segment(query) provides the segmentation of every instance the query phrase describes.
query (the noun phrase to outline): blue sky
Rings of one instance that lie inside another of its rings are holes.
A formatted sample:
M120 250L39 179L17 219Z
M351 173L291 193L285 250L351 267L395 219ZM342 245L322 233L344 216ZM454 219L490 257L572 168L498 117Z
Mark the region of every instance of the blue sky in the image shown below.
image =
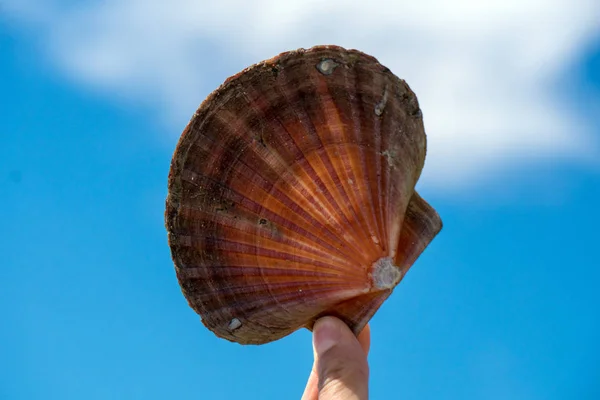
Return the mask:
M591 1L558 1L539 9L534 1L474 3L461 0L459 9L427 14L427 4L411 9L396 5L377 12L359 3L328 2L329 18L314 10L316 2L279 4L262 1L262 14L230 0L219 6L179 0L166 12L159 3L130 0L118 2L10 1L1 7L0 22L0 215L2 222L0 249L0 400L61 399L293 399L301 396L313 360L309 333L305 330L265 346L241 346L218 339L204 328L179 291L167 245L163 217L168 167L178 136L199 103L230 74L281 51L327 42L367 50L410 83L422 103L430 150L419 190L444 219L444 229L372 320L371 398L437 399L600 399L600 265L598 251L600 205L600 8ZM342 30L350 20L356 29Z

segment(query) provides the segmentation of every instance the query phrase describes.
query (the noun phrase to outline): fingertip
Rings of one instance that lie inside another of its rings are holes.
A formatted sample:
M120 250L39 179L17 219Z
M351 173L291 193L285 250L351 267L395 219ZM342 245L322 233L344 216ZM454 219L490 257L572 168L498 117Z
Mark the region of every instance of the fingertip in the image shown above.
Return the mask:
M313 339L317 360L317 367L319 382L319 398L326 399L340 398L355 399L366 399L368 395L368 380L369 370L366 357L366 351L368 351L369 335L369 329L363 330L363 344L359 341L351 330L341 320L331 317L324 317L317 321L313 328Z
M348 330L347 326L339 319L331 317L324 317L315 322L313 329L313 342L315 350L318 356L320 356L338 343L342 338L344 328Z

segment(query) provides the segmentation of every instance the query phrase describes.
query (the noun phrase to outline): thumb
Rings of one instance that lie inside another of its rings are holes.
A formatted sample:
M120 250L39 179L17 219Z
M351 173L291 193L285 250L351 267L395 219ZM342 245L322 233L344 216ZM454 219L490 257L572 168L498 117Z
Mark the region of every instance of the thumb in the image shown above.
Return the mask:
M313 343L316 355L317 365L317 374L319 378L318 388L320 400L340 399L349 400L368 400L368 381L369 371L366 354L358 340L352 332L341 320L331 317L325 317L318 320L313 327Z

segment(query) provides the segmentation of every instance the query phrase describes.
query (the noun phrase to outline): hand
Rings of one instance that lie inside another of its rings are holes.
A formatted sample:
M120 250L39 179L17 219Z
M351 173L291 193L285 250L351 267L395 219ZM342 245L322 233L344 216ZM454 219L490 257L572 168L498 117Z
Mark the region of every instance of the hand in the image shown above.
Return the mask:
M316 322L313 329L313 344L315 361L303 395L302 400L368 400L368 383L369 371L367 357L370 345L370 329L368 325L362 330L357 339L350 329L339 319L332 317L323 317Z

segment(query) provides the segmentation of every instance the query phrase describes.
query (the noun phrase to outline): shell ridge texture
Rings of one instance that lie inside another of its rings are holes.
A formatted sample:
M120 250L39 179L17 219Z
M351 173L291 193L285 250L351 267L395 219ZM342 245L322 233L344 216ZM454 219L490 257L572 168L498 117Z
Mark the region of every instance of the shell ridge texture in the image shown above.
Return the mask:
M318 215L311 215L316 221L321 223L322 226L315 227L318 229L326 229L332 233L332 235L338 234L344 230L339 225L339 220L336 224L332 224L333 217L327 214L326 200L319 192L323 193L324 184L322 184L313 167L307 160L306 156L301 152L302 150L294 140L294 137L286 131L284 126L283 131L279 137L283 136L284 133L289 136L288 144L296 148L297 152L294 156L296 160L294 163L286 164L291 176L296 177L300 176L299 171L302 171L302 177L315 177L316 185L312 183L311 179L307 179L293 178L294 183L300 183L291 189L292 192L300 193L303 200L301 205L299 202L299 210L305 209L306 205ZM290 181L280 174L275 186L280 182L288 183ZM355 256L360 254L358 247L354 244ZM256 109L255 102L251 102L251 107ZM279 151L288 151L284 148L280 148ZM315 186L312 190L309 185ZM348 246L352 243L346 243ZM301 185L301 189L297 187ZM283 159L283 157L278 158Z
M303 159L307 160L308 175L315 180L317 192L325 197L330 214L337 220L341 227L341 231L351 232L352 228L350 220L342 207L342 201L336 200L335 195L339 190L338 183L340 179L335 177L332 166L327 154L322 152L323 144L310 118L305 111L299 106L307 101L301 101L296 90L290 92L279 89L292 110L295 117L295 121L300 127L300 133L302 138L311 140L308 144L308 149L304 149L299 146ZM350 236L346 235L342 238L348 242L356 251L356 256L362 257L359 244ZM284 68L280 74L280 76L287 74L290 68ZM305 84L312 81L304 78ZM334 188L333 191L328 190L328 186ZM310 152L315 156L309 157ZM325 182L329 180L329 185Z

